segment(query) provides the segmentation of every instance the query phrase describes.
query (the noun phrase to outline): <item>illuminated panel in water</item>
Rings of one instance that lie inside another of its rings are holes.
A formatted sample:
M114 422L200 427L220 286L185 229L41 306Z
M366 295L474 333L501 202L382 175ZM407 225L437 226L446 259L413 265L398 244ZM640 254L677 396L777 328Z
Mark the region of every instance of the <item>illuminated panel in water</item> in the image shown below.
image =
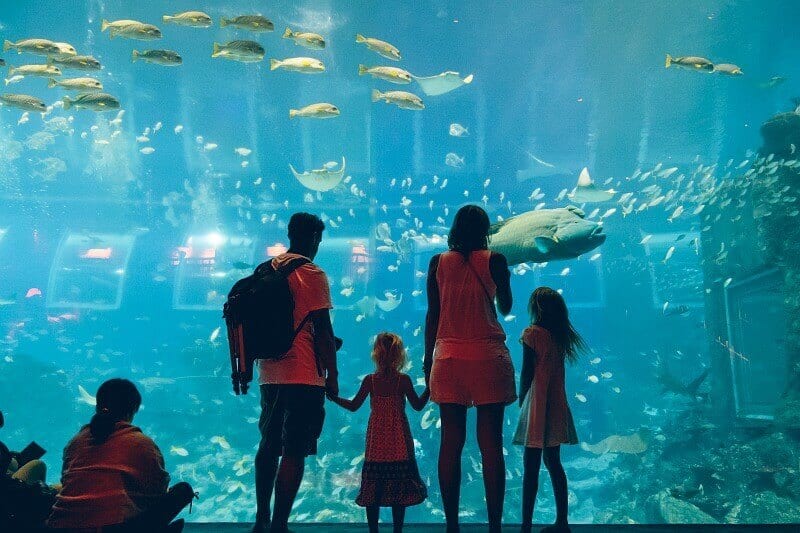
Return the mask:
M68 233L61 240L50 271L46 301L47 307L60 308L82 308L104 310L120 308L128 263L136 237L134 235L94 233Z

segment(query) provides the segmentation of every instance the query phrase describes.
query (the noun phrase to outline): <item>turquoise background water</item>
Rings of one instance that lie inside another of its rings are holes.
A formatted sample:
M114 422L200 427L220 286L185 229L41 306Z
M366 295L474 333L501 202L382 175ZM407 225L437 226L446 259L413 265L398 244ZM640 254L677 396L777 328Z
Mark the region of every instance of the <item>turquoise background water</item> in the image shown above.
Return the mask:
M778 1L518 1L277 1L7 2L0 13L0 39L40 37L67 42L102 61L103 70L95 74L125 113L53 108L45 115L0 108L0 407L8 419L1 438L16 449L34 439L48 449L49 482L58 481L61 448L93 412L78 387L92 394L104 379L121 375L139 383L145 402L135 421L161 446L174 481L189 480L201 494L190 520L243 522L254 517L252 461L258 440L256 395L232 396L221 306L229 286L244 273L234 267L264 261L269 247L283 243L290 214L301 209L321 215L328 225L317 262L330 276L335 330L346 342L339 358L342 394L355 394L360 376L371 371L370 340L384 328L401 333L409 349L411 378L421 378L426 265L437 244L407 243L412 230L427 237L444 234L457 208L471 201L485 206L493 221L538 208L565 207L580 170L587 166L599 187L619 190L612 202L583 205L587 217L601 221L608 239L600 248L575 259L513 269L514 310L504 324L517 370L528 294L541 283L563 290L575 324L594 350L567 371L567 388L580 439L591 446L564 449L573 520L585 522L665 521L682 501L722 522L754 520L732 512L752 489L750 479L722 469L720 486L693 495L703 477L689 467L695 459L674 449L726 445L738 420L712 399L733 396L736 380L714 371L695 397L661 391L666 369L683 385L711 366L713 349L731 347L731 360L759 362L753 406L772 405L782 389L779 348L744 353L730 338L709 333L706 309L712 289L718 297L751 274L718 279L703 268L724 250L704 250L711 227L729 247L756 238L738 222L752 218L752 205L735 200L722 209L693 214L716 195L698 186L701 179L740 180L756 161L761 123L776 112L789 111L797 90L798 4ZM351 415L330 403L318 457L310 459L293 521L361 521L364 514L355 504L368 409ZM409 413L421 472L430 487L430 500L408 512L408 522L442 521L434 458L438 452L437 409L431 404L420 413ZM441 96L425 96L418 84L398 86L357 74L358 64L399 66L420 77L450 70L475 77L473 83ZM465 521L486 521L477 445L471 438L464 453L463 515ZM515 405L506 410L507 520L519 520L522 451L510 444L518 412ZM212 43L252 37L267 49L264 62L245 64L211 58ZM345 181L329 193L307 190L291 174L346 159ZM163 39L146 43L101 34L101 20L129 19L158 24ZM740 65L743 77L663 68L666 53ZM275 31L258 35L218 25L219 18L258 11L275 22ZM425 101L424 111L409 111L369 100L371 89L412 91ZM782 335L779 296L766 302L773 314L739 317L755 335ZM317 76L269 69L269 58L318 57L327 69ZM174 49L184 58L177 69L131 61L131 51L152 48ZM67 93L28 77L1 90L38 96L51 106ZM207 30L165 24L161 15L202 8L215 20ZM342 114L332 120L289 119L289 108L331 101ZM355 43L356 33L388 40L403 53L396 64ZM280 37L285 27L323 34L326 50L305 50ZM544 475L536 521L551 521L555 512ZM0 55L10 66L43 62L41 57L9 51ZM403 298L392 312L372 309L371 298L388 298ZM448 152L465 159L460 169L445 164ZM654 184L666 198L658 205L637 209L655 198ZM463 138L448 134L453 122L468 128ZM109 259L86 257L89 250L111 250ZM622 194L639 200L625 216ZM614 435L607 454L592 446ZM400 251L386 248L386 237L405 244ZM796 440L781 447L797 454ZM194 261L179 259L191 247Z

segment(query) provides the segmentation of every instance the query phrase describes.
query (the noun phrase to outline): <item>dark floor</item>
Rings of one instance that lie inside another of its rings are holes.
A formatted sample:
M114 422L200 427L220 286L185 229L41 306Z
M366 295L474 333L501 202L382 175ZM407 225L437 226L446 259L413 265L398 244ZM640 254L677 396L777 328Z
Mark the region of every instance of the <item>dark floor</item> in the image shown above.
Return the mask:
M709 533L718 531L726 533L767 531L800 533L800 523L790 525L750 525L746 526L736 525L577 525L571 526L572 531L579 533L666 533L678 531L685 533ZM290 526L292 531L296 533L306 532L363 533L367 529L365 524L299 524ZM245 533L250 531L251 524L188 524L184 530L188 533ZM417 533L428 532L444 532L443 525L408 524L404 529ZM486 526L478 524L463 525L461 529L466 533L477 533L486 530ZM504 531L509 533L518 531L518 526L504 526ZM392 529L390 524L382 525L382 531L388 532ZM544 526L536 526L533 531L537 532Z

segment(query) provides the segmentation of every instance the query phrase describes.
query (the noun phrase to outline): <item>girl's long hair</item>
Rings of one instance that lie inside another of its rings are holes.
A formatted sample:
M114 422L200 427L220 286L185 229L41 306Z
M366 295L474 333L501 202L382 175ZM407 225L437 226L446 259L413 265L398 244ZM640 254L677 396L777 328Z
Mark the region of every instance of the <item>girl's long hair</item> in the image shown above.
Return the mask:
M528 309L532 323L547 329L557 346L561 355L571 363L576 361L580 353L586 351L588 348L584 340L570 322L568 310L564 299L561 294L549 287L538 287L532 294L529 300Z
M116 423L128 418L137 412L141 404L141 396L135 385L129 380L118 378L114 378L103 383L99 388L96 395L96 413L92 418L89 424L89 428L94 445L103 444L114 430Z
M485 210L476 205L466 205L459 209L456 214L448 236L448 246L451 251L457 251L467 259L471 252L477 250L483 250L488 249L490 225L489 218Z
M405 348L402 339L398 335L388 332L381 332L376 338L371 355L378 371L387 374L394 372L400 373L405 367L407 363L407 357Z

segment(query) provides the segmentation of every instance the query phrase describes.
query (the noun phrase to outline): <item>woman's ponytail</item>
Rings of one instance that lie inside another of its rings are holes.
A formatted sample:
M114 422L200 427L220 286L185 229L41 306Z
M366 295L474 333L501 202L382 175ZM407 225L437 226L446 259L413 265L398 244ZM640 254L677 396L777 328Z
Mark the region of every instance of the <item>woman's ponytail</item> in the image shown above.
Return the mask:
M114 378L103 383L97 391L97 397L96 413L92 418L89 424L89 429L94 444L98 445L104 443L114 431L117 422L128 419L137 412L141 404L141 395L133 383L128 380L118 378Z
M94 444L101 444L106 441L114 429L117 421L106 407L93 416L89 424L89 428Z

